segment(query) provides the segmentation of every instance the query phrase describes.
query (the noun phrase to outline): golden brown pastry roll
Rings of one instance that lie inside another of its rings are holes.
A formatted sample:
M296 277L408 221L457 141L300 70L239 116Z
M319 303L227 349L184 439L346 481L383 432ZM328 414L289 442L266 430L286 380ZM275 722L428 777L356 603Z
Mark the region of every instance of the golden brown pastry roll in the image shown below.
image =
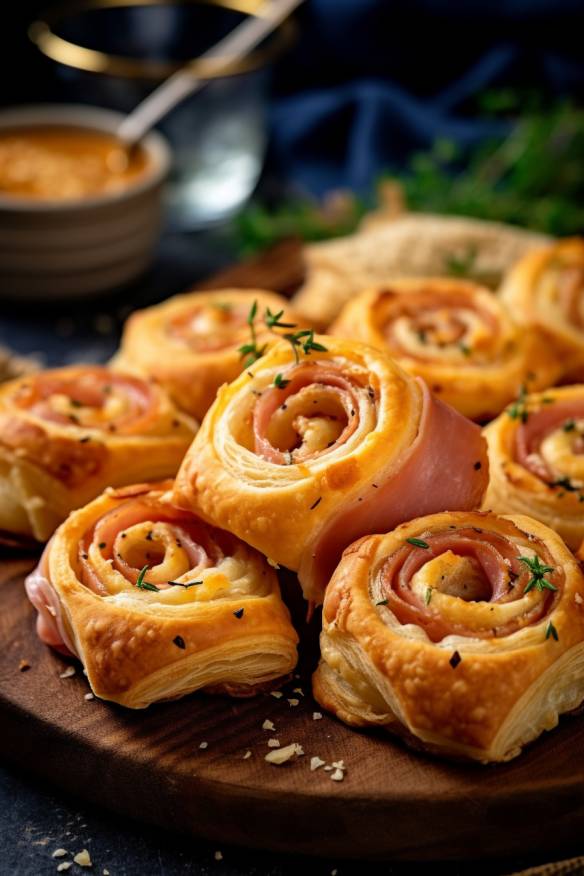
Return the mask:
M564 240L544 248L539 248L523 257L508 274L501 288L500 297L518 322L530 326L535 326L545 334L547 341L555 351L564 374L574 380L580 380L584 374L584 238L575 238Z
M512 226L465 217L412 213L386 220L371 213L357 233L344 237L311 244L305 247L306 281L293 299L293 305L311 324L324 328L333 321L350 298L367 288L386 283L397 277L448 276L462 265L468 276L494 287L498 286L504 273L520 258L534 248L550 242L549 237ZM371 223L371 215L378 221Z
M240 349L248 343L250 335L248 318L255 301L259 314L280 315L280 321L292 325L298 322L285 299L274 293L261 290L224 289L210 292L193 292L173 297L158 305L133 313L126 323L119 353L113 363L115 367L135 368L154 377L168 392L178 405L198 419L202 418L214 400L218 389L223 383L231 381L241 373L249 354ZM262 318L256 321L258 350L272 341L276 335L269 331Z
M545 346L539 333L515 325L504 307L487 288L467 281L444 278L397 279L386 285L365 291L350 300L330 329L330 333L364 342L385 350L409 373L424 378L434 393L471 419L485 421L497 415L518 393L521 386L527 383L533 389L542 389L552 384L561 372L555 357L545 355Z
M197 428L195 421L177 410L161 388L149 381L101 367L82 365L40 372L0 386L0 529L45 541L69 512L94 498L107 486L118 486L146 479L158 479L173 476Z
M405 737L412 744L443 755L486 762L507 760L519 754L521 747L557 724L559 715L578 707L584 698L584 575L559 536L542 524L525 516L502 517L482 513L446 512L410 521L389 534L366 537L347 548L326 591L321 639L321 661L312 681L316 701L347 723L357 726L380 726Z
M358 536L387 528L419 514L448 508L473 508L479 505L488 479L485 446L478 427L433 396L424 383L409 376L384 353L366 345L335 338L302 333L295 349L283 340L230 385L222 388L185 458L176 480L175 499L179 505L195 510L209 522L233 532L276 562L298 572L306 599L321 603L325 586L344 548Z
M27 595L38 611L37 631L42 641L64 654L79 657L95 695L131 708L142 708L159 701L178 698L199 689L246 697L275 679L290 673L297 661L297 637L279 591L276 575L261 555L229 534L208 526L192 514L176 509L169 501L171 482L110 490L66 519L47 546L38 568L26 580Z
M542 394L523 395L484 430L489 450L490 480L483 507L500 513L519 513L528 514L553 528L573 550L584 540L584 385L550 389Z

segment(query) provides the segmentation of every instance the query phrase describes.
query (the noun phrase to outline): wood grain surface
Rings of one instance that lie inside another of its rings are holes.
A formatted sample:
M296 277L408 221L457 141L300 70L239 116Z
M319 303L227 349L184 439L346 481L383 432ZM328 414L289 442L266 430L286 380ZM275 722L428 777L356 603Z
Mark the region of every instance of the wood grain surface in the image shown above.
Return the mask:
M572 846L584 831L584 717L563 717L559 728L545 735L513 763L497 766L450 764L412 751L382 732L354 732L327 715L314 721L316 706L310 695L310 674L316 662L319 613L307 625L295 577L282 575L283 590L303 640L298 676L284 686L284 697L277 699L268 694L242 701L199 694L134 713L84 696L90 690L78 664L65 660L40 644L34 633L34 612L23 592L23 578L36 560L3 546L0 562L0 736L5 759L77 795L130 817L221 842L327 856L432 860L540 853L560 854L563 846ZM256 285L289 290L301 275L298 258L284 249L262 262L263 275L256 267L223 274L220 283ZM301 743L306 755L278 767L263 760L272 736L282 744ZM312 755L331 763L343 759L348 770L342 782L332 782L330 772L309 770ZM73 677L59 677L70 664L78 667ZM261 729L265 718L275 723L274 732ZM23 660L31 666L24 671L20 668Z

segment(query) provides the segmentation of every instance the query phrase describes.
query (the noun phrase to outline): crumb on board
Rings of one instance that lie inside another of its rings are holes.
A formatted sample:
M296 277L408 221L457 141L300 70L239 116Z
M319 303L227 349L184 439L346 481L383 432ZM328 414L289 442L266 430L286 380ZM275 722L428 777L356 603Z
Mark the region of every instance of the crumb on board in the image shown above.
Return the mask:
M31 665L29 661L25 659L21 659L19 662L19 666L18 667L20 672L24 672L31 668Z
M91 692L89 692L84 695L84 700L89 701L93 700L95 697L93 693Z
M52 857L55 858L63 857L67 855L68 854L67 850L62 848L58 848L52 853Z
M252 754L251 750L247 750L243 757L244 760L251 758Z
M214 855L214 859L217 861L219 861L223 860L223 855L221 851L215 851Z
M264 730L274 731L275 730L275 726L271 720L267 719L263 721L262 728Z
M199 749L203 749L203 750L208 748L208 742L206 741L204 741L199 744Z
M73 859L75 863L82 867L92 867L92 862L89 853L87 849L83 849L83 850L76 854Z
M296 698L288 698L288 702L291 707L294 707L299 705L299 700Z
M314 721L321 720L323 717L322 713L315 711L312 716L312 717Z
M310 771L314 771L321 767L325 765L326 762L317 756L312 756L310 762Z
M265 755L265 760L269 763L276 765L281 765L296 757L305 754L302 746L297 743L293 743L283 748L275 749Z
M270 695L276 699L280 699L283 697L283 693L280 691L272 691L271 690Z
M62 679L63 679L71 677L76 674L76 670L74 666L69 666L58 676Z
M280 746L280 742L279 740L275 738L270 738L267 743L268 747L273 748L279 748Z
M68 861L64 861L57 865L57 872L62 872L67 870L72 867L72 862Z

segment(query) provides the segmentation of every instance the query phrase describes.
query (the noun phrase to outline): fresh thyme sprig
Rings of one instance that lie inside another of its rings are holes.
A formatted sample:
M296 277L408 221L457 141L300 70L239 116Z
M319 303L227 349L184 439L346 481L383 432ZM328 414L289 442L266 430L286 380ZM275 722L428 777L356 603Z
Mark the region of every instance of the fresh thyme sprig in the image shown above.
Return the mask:
M280 328L295 328L297 324L293 323L283 322L280 318L285 314L283 309L273 315L269 307L266 310L264 317L264 321L268 329L272 330L277 327Z
M145 575L149 568L149 565L143 566L138 575L136 582L136 587L139 589L155 592L159 592L159 588L155 585L145 581L144 580Z
M291 380L284 379L283 374L278 372L274 379L273 385L277 388L282 390L286 388L289 384Z
M541 592L545 590L557 591L557 587L545 577L546 574L555 572L555 568L541 563L540 559L537 555L533 558L527 557L519 557L519 561L525 564L529 569L532 575L528 583L525 588L524 593L527 594L530 590L535 589Z
M257 334L255 324L258 308L258 303L255 299L246 318L247 323L250 328L251 338L251 342L244 344L237 349L240 355L246 357L243 364L244 369L249 367L265 353L266 345L258 348L257 339Z
M323 345L314 341L314 329L303 330L293 333L287 333L283 336L291 345L295 358L296 365L299 361L299 349L303 351L305 355L309 355L313 351L326 352L327 348Z
M527 408L527 391L525 385L522 385L519 392L517 399L508 407L507 412L511 419L519 419L523 424L527 422L529 414Z

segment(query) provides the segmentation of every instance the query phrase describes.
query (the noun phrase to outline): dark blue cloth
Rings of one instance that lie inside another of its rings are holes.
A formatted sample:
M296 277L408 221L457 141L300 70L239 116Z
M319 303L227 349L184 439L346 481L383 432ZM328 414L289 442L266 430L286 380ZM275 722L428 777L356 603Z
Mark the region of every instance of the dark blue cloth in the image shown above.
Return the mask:
M333 187L348 187L365 193L382 170L405 164L413 151L429 147L437 138L446 138L464 147L504 133L508 123L480 116L474 101L478 93L490 88L513 87L581 97L584 90L584 55L582 48L584 5L580 0L359 0L309 0L300 15L301 39L278 67L272 111L272 167L280 175L318 195Z

